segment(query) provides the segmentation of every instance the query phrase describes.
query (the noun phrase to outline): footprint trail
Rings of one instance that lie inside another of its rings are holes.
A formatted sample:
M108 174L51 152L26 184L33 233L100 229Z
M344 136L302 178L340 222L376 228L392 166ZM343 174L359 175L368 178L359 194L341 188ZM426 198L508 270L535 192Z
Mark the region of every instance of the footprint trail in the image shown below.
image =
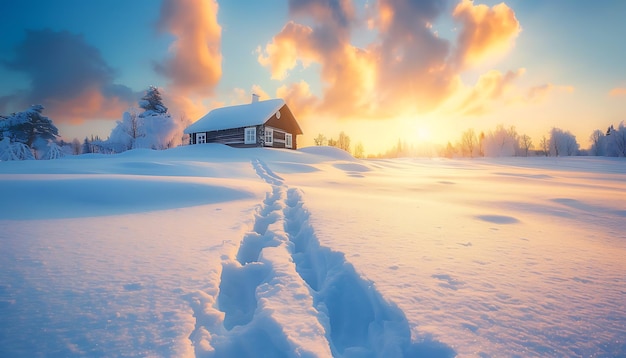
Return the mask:
M289 187L263 162L257 159L251 163L258 176L272 187L256 211L252 231L245 234L234 257L224 259L219 280L219 289L208 292L196 292L188 297L196 319L195 329L190 337L197 356L208 357L248 356L297 357L450 357L456 354L451 348L438 342L430 341L415 344L411 342L409 325L403 312L394 304L385 300L370 281L360 277L352 265L345 260L345 255L320 245L313 229L300 191Z

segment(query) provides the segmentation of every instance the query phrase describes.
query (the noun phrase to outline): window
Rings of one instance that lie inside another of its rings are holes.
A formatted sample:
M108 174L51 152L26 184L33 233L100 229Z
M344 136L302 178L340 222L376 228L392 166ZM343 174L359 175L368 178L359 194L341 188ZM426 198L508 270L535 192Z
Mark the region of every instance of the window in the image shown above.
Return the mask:
M285 136L285 144L286 148L292 148L292 134L288 133L286 133Z
M196 136L196 144L206 143L206 133L197 133Z
M273 144L273 129L269 128L265 128L265 145L268 146L272 146Z
M245 128L244 137L244 144L256 144L256 127L247 127L249 128Z

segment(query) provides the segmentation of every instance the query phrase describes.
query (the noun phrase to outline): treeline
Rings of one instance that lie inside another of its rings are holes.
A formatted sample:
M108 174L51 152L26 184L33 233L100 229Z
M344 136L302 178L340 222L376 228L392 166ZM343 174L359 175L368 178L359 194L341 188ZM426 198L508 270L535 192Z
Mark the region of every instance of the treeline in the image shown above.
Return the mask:
M44 106L40 105L35 105L25 111L4 116L0 115L0 161L39 159L55 159L68 155L75 155L89 153L117 153L136 148L163 149L171 148L188 142L188 136L184 135L183 130L191 123L184 117L175 120L168 112L168 108L164 105L159 90L151 85L138 103L140 109L132 109L123 113L121 121L117 121L108 138L103 140L97 136L86 137L82 142L77 139L67 142L61 140L58 129L49 118L43 115Z
M364 158L365 152L363 144L359 142L354 146L354 150L352 150L351 145L351 138L342 131L341 131L336 139L332 138L328 138L324 135L320 133L314 138L314 142L316 146L329 146L338 148L343 150L351 154L356 158Z
M554 156L558 157L567 156L597 156L626 157L626 128L623 120L616 128L612 125L605 131L595 129L590 136L591 147L587 149L581 149L576 137L571 132L557 128L553 128L536 142L527 134L520 134L514 126L508 128L499 124L494 130L478 133L473 129L466 129L457 141L448 141L446 145L420 144L408 143L399 139L396 144L383 153L373 154L368 154L367 158L427 157L445 157L450 158L469 157L503 157ZM363 145L360 141L352 150L349 136L342 131L337 139L329 138L320 133L314 139L315 145L326 145L336 147L351 153L355 158L363 158L365 154Z
M438 150L439 156L451 158L456 157L500 157L523 156L578 156L583 155L621 157L626 157L626 130L623 120L616 129L612 124L605 132L596 129L590 136L591 148L582 150L576 138L571 132L557 128L552 128L548 134L541 137L536 145L530 136L518 133L515 127L506 128L502 125L497 126L493 131L476 133L472 128L463 132L459 140L454 144L448 142L446 146Z

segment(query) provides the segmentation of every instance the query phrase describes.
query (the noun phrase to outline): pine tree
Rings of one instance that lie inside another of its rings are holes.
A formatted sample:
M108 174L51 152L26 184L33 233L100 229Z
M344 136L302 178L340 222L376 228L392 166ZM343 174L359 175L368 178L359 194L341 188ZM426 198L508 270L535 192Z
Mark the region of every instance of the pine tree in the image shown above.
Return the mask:
M42 139L47 141L54 140L58 137L58 130L49 118L42 115L44 107L41 105L34 105L29 109L22 112L14 113L10 116L6 116L0 120L0 133L3 133L2 137L7 137L13 142L17 142L22 143L31 148L36 139Z
M160 92L156 86L150 86L144 95L139 102L139 106L145 111L138 116L143 117L149 116L155 114L164 114L168 112L168 108L164 106Z

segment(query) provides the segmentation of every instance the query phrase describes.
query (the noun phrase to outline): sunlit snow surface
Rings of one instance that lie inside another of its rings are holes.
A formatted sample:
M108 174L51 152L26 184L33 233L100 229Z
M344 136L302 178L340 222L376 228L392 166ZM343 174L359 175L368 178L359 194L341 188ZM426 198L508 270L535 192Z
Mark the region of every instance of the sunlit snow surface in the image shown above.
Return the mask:
M89 155L53 161L0 162L0 356L255 356L434 357L465 356L626 356L626 160L599 158L524 158L453 160L433 159L357 160L333 148L318 147L292 151L264 149L237 149L216 145L199 145L164 151L133 151L111 156Z

